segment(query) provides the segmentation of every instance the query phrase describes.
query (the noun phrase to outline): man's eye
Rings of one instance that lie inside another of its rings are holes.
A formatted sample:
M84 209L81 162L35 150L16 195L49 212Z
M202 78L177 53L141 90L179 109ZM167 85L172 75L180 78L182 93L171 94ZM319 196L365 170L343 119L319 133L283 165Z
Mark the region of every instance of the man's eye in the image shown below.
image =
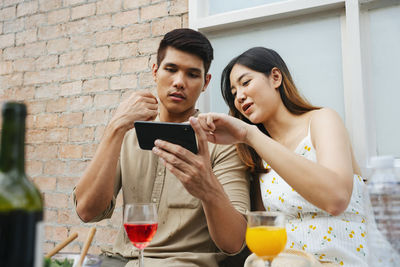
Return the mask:
M189 77L194 78L198 78L200 75L196 73L189 73Z
M171 72L175 72L177 71L173 68L165 68L166 71Z

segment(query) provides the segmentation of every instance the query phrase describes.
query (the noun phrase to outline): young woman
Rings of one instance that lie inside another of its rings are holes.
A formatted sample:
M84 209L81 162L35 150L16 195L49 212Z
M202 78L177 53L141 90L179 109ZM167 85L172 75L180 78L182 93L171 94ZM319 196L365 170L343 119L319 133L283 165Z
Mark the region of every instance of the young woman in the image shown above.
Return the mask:
M308 251L321 261L347 266L368 266L367 262L371 259L368 253L367 236L367 219L372 219L368 212L369 199L365 199L365 186L358 166L355 160L347 132L339 115L331 109L315 107L302 98L295 85L284 61L275 51L260 46L248 50L231 61L224 69L221 82L223 96L230 109L230 115L212 113L200 115L198 121L205 131L210 142L224 144L236 143L241 158L259 179L259 186L255 186L258 193L254 196L257 209L283 212L288 216L287 227L288 238L287 247Z

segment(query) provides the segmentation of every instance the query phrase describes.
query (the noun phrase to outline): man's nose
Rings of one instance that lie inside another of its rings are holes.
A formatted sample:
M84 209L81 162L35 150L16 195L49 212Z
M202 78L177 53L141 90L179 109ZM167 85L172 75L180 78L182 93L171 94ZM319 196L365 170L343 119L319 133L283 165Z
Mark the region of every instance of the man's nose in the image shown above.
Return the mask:
M177 72L175 76L174 74L174 87L178 88L179 89L185 88L184 87L184 83L185 85L184 78L184 74L180 72Z

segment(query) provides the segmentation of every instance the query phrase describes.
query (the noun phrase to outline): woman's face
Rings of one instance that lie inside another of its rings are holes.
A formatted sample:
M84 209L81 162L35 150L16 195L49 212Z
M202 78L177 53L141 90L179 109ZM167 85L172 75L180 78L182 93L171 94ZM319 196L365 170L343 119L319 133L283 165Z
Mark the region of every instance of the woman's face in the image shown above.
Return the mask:
M234 104L238 111L242 114L254 124L262 123L266 122L271 115L275 112L281 100L279 92L277 89L281 83L281 73L277 68L273 68L270 75L268 77L264 74L253 70L245 66L238 64L233 66L230 76L231 88L231 92L234 98Z

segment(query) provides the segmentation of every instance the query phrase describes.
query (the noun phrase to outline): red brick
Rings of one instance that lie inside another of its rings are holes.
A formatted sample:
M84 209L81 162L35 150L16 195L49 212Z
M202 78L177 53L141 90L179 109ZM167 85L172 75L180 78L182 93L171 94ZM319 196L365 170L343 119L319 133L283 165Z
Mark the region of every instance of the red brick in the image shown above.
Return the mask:
M98 145L99 144L85 144L83 147L83 158L93 158Z
M62 241L66 239L68 236L68 229L63 226L45 226L45 236L46 240L58 241Z
M154 79L151 72L146 72L148 73L140 73L139 76L139 88L146 88L154 86Z
M44 130L34 130L28 129L26 137L26 143L31 144L35 143L39 143L44 142L46 135L46 131Z
M82 157L82 146L80 145L62 145L60 148L60 158L63 159L78 159Z
M23 18L18 18L20 19L9 20L11 21L5 21L3 25L3 32L6 33L13 33L22 31L24 28L24 22Z
M19 88L18 87L14 95L14 99L20 101L25 101L33 99L35 94L35 89L33 86L29 86L25 85L27 86L23 86Z
M94 125L103 124L107 113L106 112L105 110L95 110L91 111L85 112L83 119L83 123L86 125Z
M49 112L64 112L67 110L68 106L68 99L66 98L59 98L53 101L49 101L47 104L46 111Z
M67 96L80 94L82 91L82 81L78 81L74 82L66 83L60 85L60 90L59 95L62 96Z
M46 137L45 142L56 142L54 143L66 142L68 139L68 129L64 128L55 128L53 129L49 129L46 134Z
M87 127L83 128L73 128L69 130L69 141L72 142L89 142L94 140L94 127Z
M150 70L149 65L149 57L147 56L143 56L145 57L140 57L130 58L122 61L122 73L133 73L143 71L148 71Z
M160 20L154 21L152 23L152 35L155 36L164 35L168 32L172 30L177 28L181 28L181 17L175 16L177 17L168 17Z
M72 6L83 3L87 2L87 0L64 0L64 6Z
M79 97L73 98L69 100L69 110L72 111L80 111L85 110L91 107L92 105L93 100L91 96L81 96Z
M52 99L57 97L59 93L59 87L55 85L51 84L52 85L41 85L36 88L35 97L36 99L45 98L52 98ZM35 75L39 75L39 72L34 72L30 73L25 73L25 84L29 84L29 83L33 84L38 79ZM46 78L42 77L43 81L44 80Z
M35 119L35 127L38 128L53 128L57 126L58 124L58 115L56 114L39 114L41 115L37 115Z
M99 15L92 17L88 18L87 21L88 25L88 29L89 31L94 33L98 32L102 32L106 30L110 30L112 25L112 19L110 14L105 14L107 15Z
M73 189L78 182L80 178L78 177L58 177L57 180L57 190L61 192L69 192L71 193Z
M170 3L170 15L176 15L186 13L188 12L188 0L171 0Z
M59 124L57 124L61 127L66 127L77 126L81 124L82 124L83 118L83 113L81 112L73 112L75 113L62 114L59 118Z
M122 30L122 40L123 42L134 41L149 37L150 37L151 33L151 28L149 23L145 23L147 24L135 24L131 26L127 27Z
M34 14L37 12L38 8L38 3L37 1L25 2L25 1L23 2L18 4L17 7L17 15L18 17L27 15Z
M84 81L83 85L82 86L83 92L95 92L104 91L108 90L108 87L109 79L103 78L105 79L96 79Z
M93 76L93 65L87 64L83 65L80 65L71 67L70 71L70 75L71 79L75 80L89 78Z
M15 35L12 33L8 34L6 34L0 35L0 49L11 46L13 46L15 41Z
M13 72L13 62L11 61L0 61L0 75L9 74Z
M95 96L94 101L94 106L97 108L104 108L112 106L114 106L119 103L119 93L114 93L112 94L99 94Z
M90 3L90 4L83 5L71 8L71 19L74 20L82 18L91 16L95 14L96 10L96 6L94 3Z
M35 184L39 189L41 192L46 191L52 190L52 191L56 189L56 178L52 177L37 177L33 179L33 180Z
M140 15L141 21L149 20L152 19L160 17L163 17L168 15L168 4L167 2L164 2L150 6L142 7L140 11Z
M36 144L34 147L33 151L31 153L28 157L29 158L34 159L49 160L56 159L58 155L58 147L57 145L45 144Z
M28 71L34 71L35 67L35 60L31 58L24 58L22 59L18 59L13 62L13 66L15 71L19 72Z
M95 66L95 75L98 76L108 76L118 74L120 71L120 62L118 61L110 61L112 62L97 63Z
M72 35L83 34L89 32L89 28L90 26L88 23L87 19L81 19L79 20L66 22L64 26L66 31L66 34L70 36Z
M117 59L126 58L130 57L135 56L138 54L138 48L137 43L127 43L125 44L119 44L111 45L110 52L110 58L113 59Z
M62 161L58 160L49 160L51 161L46 161L44 165L44 174L47 175L65 175L65 173L67 169L66 163ZM47 203L47 205L52 205L47 207L66 207L66 204L65 204L68 199L62 198L64 199L60 199L61 202L65 202L65 203L61 205L62 204L58 205L57 203L50 204L52 203ZM49 196L52 200L52 197L56 198L53 194ZM61 196L64 194L56 194Z
M109 31L101 32L97 33L95 39L96 37L96 44L97 46L113 44L114 43L119 43L121 40L121 29L114 29Z
M45 26L39 27L38 32L38 36L39 40L46 40L53 39L61 37L66 34L65 28L64 26L60 24L56 24L56 25L49 26Z
M3 53L3 60L12 60L19 59L24 57L24 51L23 46L20 46L16 47L10 47L6 48L3 50L0 49L1 51L5 51ZM1 41L2 37L0 35L0 43L3 42ZM1 49L1 44L0 47Z
M56 222L57 220L57 212L56 210L52 210L45 208L44 211L44 221L47 222Z
M71 10L68 8L57 10L47 13L48 17L48 23L49 25L62 23L68 21L70 17L70 11Z
M62 39L50 40L47 43L47 50L49 54L60 54L60 53L68 50L69 48L69 39L67 38L60 38Z
M81 50L77 50L79 51L73 51L62 54L59 59L59 66L63 66L74 65L79 64L83 62L83 51Z
M101 125L96 127L95 136L95 141L100 142L101 138L104 136L104 132L106 127L105 125ZM105 122L108 123L108 120Z
M58 56L56 55L44 55L46 56L42 56L36 59L35 64L37 70L47 69L56 67L58 62Z
M47 22L47 14L34 14L36 15L29 16L25 18L25 25L26 29L36 28L39 26L45 25Z
M124 12L120 12L112 16L113 21L112 22L113 26L117 26L118 27L130 25L138 22L139 17L139 13L137 9L135 10L133 10Z
M118 231L117 229L104 228L100 228L96 233L96 242L99 243L113 243L117 235Z
M74 209L67 209L65 210L60 210L58 213L57 223L62 224L79 225L81 221L77 215Z
M27 104L28 114L36 114L44 112L46 107L46 102L44 101L39 101L35 100L37 101L32 101L25 103Z
M83 174L89 163L89 161L75 160L71 161L69 161L68 174L73 175L83 175Z
M54 0L50 1L46 0L39 0L39 5L40 9L38 10L43 11L48 11L61 8L62 6L62 0Z
M123 0L123 8L126 9L130 9L137 8L142 6L149 5L151 2L151 0Z
M89 47L91 47L94 42L94 37L95 37L94 33L86 33L88 34L83 34L72 36L70 37L71 41L71 49L76 50L81 49L85 49Z
M12 87L21 86L23 82L23 77L22 73L13 73L11 74L0 76L0 83L3 88L7 88Z
M38 175L41 175L43 170L43 163L39 161L35 160L27 160L26 163L26 172L29 177L34 177Z
M8 7L0 9L0 21L6 21L12 19L16 17L16 7L14 6L10 6L12 7Z
M36 29L28 29L28 30L16 33L16 46L28 43L36 42L37 40Z
M130 88L128 89L136 88L137 86L137 76L133 74L134 75L126 75L122 76L112 77L110 83L110 89L115 90L125 89Z
M140 54L145 54L156 53L157 50L160 42L161 38L152 38L150 39L146 39L139 41L138 45L138 49Z
M108 46L103 46L101 47L97 47L88 49L86 57L86 62L97 61L103 61L107 59L109 54L109 50Z
M112 13L119 12L122 6L121 0L102 0L97 2L97 14Z

